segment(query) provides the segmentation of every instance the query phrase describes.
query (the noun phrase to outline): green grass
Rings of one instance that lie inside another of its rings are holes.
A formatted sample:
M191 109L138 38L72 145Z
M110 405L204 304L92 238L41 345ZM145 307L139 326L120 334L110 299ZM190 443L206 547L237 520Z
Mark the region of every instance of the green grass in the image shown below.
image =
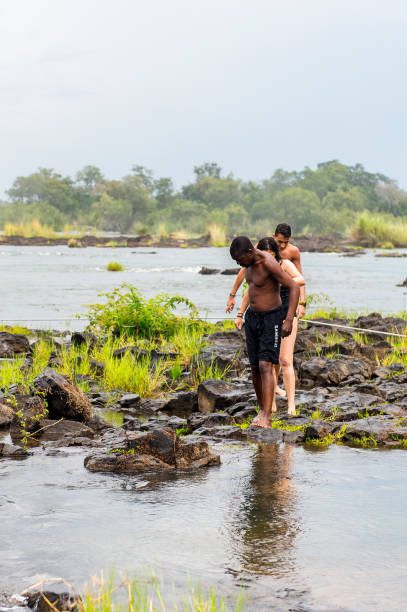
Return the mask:
M208 379L224 380L227 376L230 370L230 366L223 369L218 366L213 360L207 367L203 362L200 362L192 369L193 388L196 388L202 382Z
M346 425L343 425L337 433L333 434L329 434L325 437L317 439L306 438L305 443L307 445L322 448L328 447L333 444L342 444L342 439L346 431L347 427Z
M354 437L356 438L351 438L353 439L347 443L350 445L355 446L363 448L376 448L378 444L377 440L375 439L373 435L367 436L365 435L360 438Z
M359 215L350 232L353 239L359 243L363 244L370 247L382 247L382 245L389 246L390 243L396 247L403 247L407 246L407 220L404 218L397 218L384 214L373 214L370 212L366 211Z
M117 271L121 271L125 270L124 266L122 266L119 262L111 261L113 262L109 262L106 267L106 270L115 272Z

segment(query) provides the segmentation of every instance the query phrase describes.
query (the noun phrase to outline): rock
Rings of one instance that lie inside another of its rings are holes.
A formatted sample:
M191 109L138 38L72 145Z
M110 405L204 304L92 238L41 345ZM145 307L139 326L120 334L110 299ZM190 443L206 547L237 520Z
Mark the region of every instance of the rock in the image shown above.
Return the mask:
M344 442L351 442L356 439L371 438L371 443L374 447L375 443L380 444L393 443L398 440L403 440L407 439L407 428L400 426L399 419L393 419L383 415L378 415L352 422L348 424L343 439Z
M198 393L195 391L181 391L167 398L164 404L161 409L166 413L173 414L179 416L185 416L186 414L190 414L198 410Z
M90 332L73 332L71 336L71 344L77 347L88 346L90 351L97 343L97 339L96 335Z
M42 440L40 441L55 441L67 436L74 437L93 438L94 434L94 430L80 422L65 419L63 420L45 420L43 424L43 430L36 435Z
M399 384L393 381L389 381L381 384L380 383L379 390L381 397L390 402L405 398L407 395L407 384Z
M30 453L26 450L20 446L8 443L0 442L0 457L15 458L20 458L27 457Z
M226 269L221 272L222 275L236 275L240 272L241 268L239 267L237 268L232 268Z
M89 357L88 361L90 368L90 370L92 374L97 376L98 377L102 377L104 373L106 367L104 363ZM85 357L81 355L79 355L76 359L77 366L80 366Z
M12 406L2 403L0 403L0 428L2 427L6 427L10 425L13 419L14 415L14 411L12 407Z
M201 427L210 427L222 425L230 425L234 420L229 414L225 413L221 413L217 412L219 413L203 414L199 413L194 415L188 419L188 425L191 431L193 431Z
M8 332L0 332L0 358L7 358L12 357L15 355L22 354L31 353L31 350L28 339L27 337L21 334L13 334Z
M200 352L196 360L198 363L202 363L208 368L211 364L222 370L228 368L230 372L240 372L245 362L247 356L245 344L243 335L241 331L231 331L229 332L216 332L207 336L206 340L207 344Z
M207 414L227 407L240 401L243 401L249 397L252 393L252 389L248 389L247 387L241 387L237 385L220 380L214 379L209 379L199 384L198 389L198 403L199 411Z
M399 317L387 317L383 318L379 313L369 313L368 315L359 317L355 320L354 326L359 328L370 329L377 331L383 331L390 332L394 331L397 333L404 333L404 331L407 326L407 321ZM372 337L377 339L377 335L367 333L368 337Z
M264 428L256 426L250 426L245 430L249 440L255 440L262 443L275 444L282 443L284 436L284 431L280 429L274 428Z
M327 384L332 383L337 385L342 381L351 376L360 375L365 378L369 378L372 372L372 366L366 361L361 359L344 356L337 359L333 359L318 357L314 357L307 361L302 363L300 369L300 377L316 380L318 383Z
M75 420L85 422L89 421L92 415L92 407L89 400L83 392L64 377L50 368L46 368L43 372L36 377L33 382L35 388L43 393L47 402L49 413L49 418L54 419L64 417L70 420Z
M177 469L187 470L209 465L216 465L220 463L220 457L211 453L206 442L202 440L184 440L178 437L174 431L163 429L155 429L147 433L137 433L128 435L126 448L116 450L118 452L102 453L98 452L85 458L85 467L92 471L110 471L118 473L135 473L147 471L167 471Z
M212 275L217 274L221 271L218 269L214 269L203 266L199 272L199 274L206 275Z
M37 395L36 396L24 395L14 395L17 404L11 425L11 433L15 435L18 434L24 435L23 431L33 433L42 427L48 416L48 411L46 408L43 398Z
M122 408L137 408L140 406L141 400L140 396L137 394L128 394L124 395L120 398L119 403Z
M395 286L402 287L407 287L407 277L403 282Z
M247 407L234 414L234 419L235 423L240 424L250 419L255 417L257 413L255 406L247 406Z
M37 612L50 612L51 610L61 612L69 611L72 612L78 612L78 604L82 601L80 597L66 592L58 593L51 591L35 591L24 595L27 597L27 606Z
M327 437L331 433L333 428L332 425L324 421L317 419L313 419L306 427L304 433L305 439L319 439Z
M188 427L187 426L187 420L179 417L177 416L172 416L167 420L166 425L167 426L174 430L175 430Z

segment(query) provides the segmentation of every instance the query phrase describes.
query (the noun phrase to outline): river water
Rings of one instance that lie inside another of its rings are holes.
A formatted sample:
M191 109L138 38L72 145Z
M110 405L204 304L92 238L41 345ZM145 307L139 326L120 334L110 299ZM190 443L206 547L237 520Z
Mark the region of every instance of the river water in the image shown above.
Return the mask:
M187 591L188 577L206 587L214 587L219 594L234 598L242 584L249 595L248 610L394 612L407 609L407 576L405 514L407 503L407 454L401 450L386 451L355 449L337 446L315 451L286 445L266 446L228 444L215 447L221 455L222 465L193 473L135 477L90 473L83 468L83 451L73 448L52 457L37 449L27 460L0 460L0 590L18 592L42 579L60 575L80 588L94 573L116 566L116 571L155 569L175 595ZM220 318L234 277L198 275L201 265L223 269L234 266L226 249L162 249L151 255L148 249L90 249L1 247L0 264L1 291L0 320L23 320L39 327L65 328L74 313L86 313L84 306L96 300L99 291L108 291L124 282L132 282L148 297L161 291L189 296L209 317ZM405 259L377 259L372 252L357 258L343 258L335 254L303 254L303 266L309 292L327 294L337 307L360 312L378 310L384 313L407 310L406 289L396 287L406 276ZM129 268L122 273L107 272L104 266L114 259ZM84 327L85 321L73 321L70 328Z
M168 249L89 248L83 249L70 249L66 247L24 247L2 246L0 250L0 280L1 286L0 321L24 320L37 327L81 329L87 321L71 320L77 314L86 315L86 305L98 301L98 293L110 291L124 282L134 284L147 298L162 292L187 296L198 306L201 314L216 319L223 318L226 299L233 283L233 277L218 274L209 276L197 274L202 266L221 269L236 267L226 248ZM407 310L407 288L395 287L407 277L406 258L376 258L371 250L365 255L356 257L343 257L337 254L304 253L302 257L304 274L307 282L307 293L326 294L337 308L355 312L377 311L391 313ZM105 267L109 261L117 261L127 268L122 272L108 272Z

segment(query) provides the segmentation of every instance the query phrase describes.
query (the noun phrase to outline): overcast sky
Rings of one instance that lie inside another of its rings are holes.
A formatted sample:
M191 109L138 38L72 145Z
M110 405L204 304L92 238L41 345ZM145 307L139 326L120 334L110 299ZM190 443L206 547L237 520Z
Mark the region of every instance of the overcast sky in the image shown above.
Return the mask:
M0 0L0 195L18 175L29 174L42 165L72 176L86 164L98 165L108 178L121 178L134 164L141 164L153 169L157 176L172 176L178 186L192 178L192 167L205 161L217 161L225 170L245 179L264 179L277 168L297 169L335 158L349 164L360 162L369 170L383 172L407 188L406 135L407 81L406 77L407 3L401 0L197 0Z

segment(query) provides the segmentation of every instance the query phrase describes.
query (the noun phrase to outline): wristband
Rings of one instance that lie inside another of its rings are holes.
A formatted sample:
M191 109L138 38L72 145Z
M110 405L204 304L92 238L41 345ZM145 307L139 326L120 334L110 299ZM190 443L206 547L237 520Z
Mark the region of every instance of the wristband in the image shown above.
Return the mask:
M236 295L236 293L230 293L229 296L231 297L235 297Z
M299 306L304 306L305 308L307 304L306 301L300 301L299 304Z
M243 318L243 314L239 313L235 316L238 318Z

